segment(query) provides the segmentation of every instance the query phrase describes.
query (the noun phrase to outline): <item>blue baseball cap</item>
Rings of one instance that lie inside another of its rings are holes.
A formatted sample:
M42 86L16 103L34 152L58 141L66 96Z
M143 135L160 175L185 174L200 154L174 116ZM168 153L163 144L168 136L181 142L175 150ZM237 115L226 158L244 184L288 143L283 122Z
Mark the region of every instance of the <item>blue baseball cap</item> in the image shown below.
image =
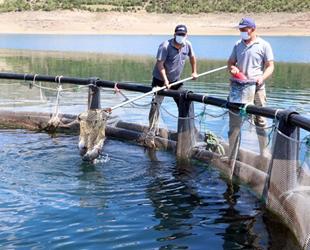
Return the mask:
M175 34L187 34L187 30L186 26L181 24L182 25L177 25L175 29Z
M251 18L244 18L238 23L240 24L235 27L238 28L243 28L247 27L252 28L256 28L256 26L254 20Z

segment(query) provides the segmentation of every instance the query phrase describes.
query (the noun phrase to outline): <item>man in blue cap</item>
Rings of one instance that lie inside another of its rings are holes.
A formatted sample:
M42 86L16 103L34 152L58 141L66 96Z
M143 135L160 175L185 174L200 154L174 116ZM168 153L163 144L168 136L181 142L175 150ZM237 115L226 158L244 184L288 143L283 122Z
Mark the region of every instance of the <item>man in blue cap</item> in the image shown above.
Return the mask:
M236 27L240 30L241 39L237 41L233 48L233 50L228 61L228 68L233 76L240 72L242 72L248 79L252 79L256 84L255 96L253 102L256 105L265 107L266 101L265 80L272 75L274 68L274 56L270 44L266 41L256 35L256 26L254 20L251 18L243 18ZM267 125L266 117L254 116L254 122L257 127L257 131L261 155L269 155L266 151L266 146L268 141L266 129L262 129ZM232 124L230 127L229 135L233 133L232 127L237 124ZM234 121L230 121L230 123L234 123ZM237 118L232 120L238 120Z
M154 68L153 73L152 87L162 87L164 86L168 89L181 90L183 83L172 86L170 84L174 83L180 80L181 74L183 70L185 63L186 58L188 57L191 64L192 70L191 76L194 80L198 77L196 69L196 59L192 45L187 39L187 27L181 24L176 26L174 34L174 38L166 41L161 44L158 49L156 58L157 60ZM149 135L154 136L157 132L156 130L159 113L159 108L165 96L160 96L155 93L153 97L152 103L149 115ZM176 104L179 105L177 97L175 100Z

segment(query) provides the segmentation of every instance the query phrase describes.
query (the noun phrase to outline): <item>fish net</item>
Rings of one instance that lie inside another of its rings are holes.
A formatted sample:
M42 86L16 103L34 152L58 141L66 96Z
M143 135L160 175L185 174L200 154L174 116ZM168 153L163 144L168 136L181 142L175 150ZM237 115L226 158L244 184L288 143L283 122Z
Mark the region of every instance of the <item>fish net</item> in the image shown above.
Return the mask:
M297 114L292 110L277 110L274 119L267 119L267 126L257 126L255 122L256 117L247 113L247 106L254 102L255 89L250 88L244 91L245 86L233 83L230 87L229 102L246 103L241 106L239 111L229 110L225 107L219 108L208 105L203 106L199 123L201 133L205 130L205 145L202 149L211 151L216 154L208 155L210 165L223 170L232 179L236 178L247 186L259 197L263 199L269 210L278 215L294 234L303 249L310 249L310 172L309 168L310 140L309 132L288 124L288 117L292 114ZM216 140L210 140L212 134L216 135ZM249 93L240 96L240 92L245 93Z
M310 141L310 137L306 136L303 140L299 141L300 135L300 129L283 125L283 119L280 119L279 125L276 129L275 135L273 140L272 155L268 171L269 181L266 186L266 190L264 196L267 206L270 209L280 216L294 233L301 245L305 249L310 249L310 244L309 240L310 234L310 180L309 163Z
M80 133L78 146L79 152L82 157L82 161L92 161L96 159L100 154L102 150L104 144L105 138L105 130L108 118L110 113L106 110L100 109L93 110L89 110L82 113L78 115L77 119L80 124Z
M218 156L216 161L215 155L211 156L210 165L220 169L227 173L230 178L236 178L247 186L259 197L264 201L269 210L278 215L281 219L296 236L297 240L304 249L310 249L310 173L309 169L310 143L310 136L305 134L308 132L289 125L285 126L286 122L285 113L293 112L290 110L279 110L280 119L269 120L269 126L263 127L256 126L253 122L252 116L247 114L241 109L239 113L228 110L221 114L222 119L212 114L216 109L210 106L204 111L204 115L210 117L206 122L207 129L212 129L217 139L217 143L224 148L224 154L219 150L212 150ZM213 146L212 142L206 141L207 143L205 150ZM232 131L231 123L238 124Z
M237 102L247 103L240 108L239 112L229 110L228 120L229 128L227 132L228 138L227 144L223 139L223 145L226 149L225 156L220 159L227 163L227 172L232 179L235 175L240 180L245 183L260 197L265 201L267 207L282 218L284 222L295 234L301 246L305 249L310 249L310 180L309 165L310 139L309 135L300 140L300 128L293 126L288 123L288 117L297 113L292 110L277 110L276 115L270 126L256 126L252 115L248 114L246 110L248 103L252 104L254 100L255 89L251 90L249 85L248 93L244 96L238 96L238 88L245 88L239 84L231 83L230 96L230 101ZM277 113L280 118L276 119Z

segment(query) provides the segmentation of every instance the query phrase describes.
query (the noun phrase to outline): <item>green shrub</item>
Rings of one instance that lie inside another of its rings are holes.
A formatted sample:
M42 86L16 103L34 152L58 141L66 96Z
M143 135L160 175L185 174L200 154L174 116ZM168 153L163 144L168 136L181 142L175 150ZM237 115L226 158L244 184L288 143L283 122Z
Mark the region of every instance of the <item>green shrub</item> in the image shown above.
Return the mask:
M115 6L115 8L111 8L111 11L132 11L136 12L144 9L149 13L182 13L193 14L219 12L241 13L248 12L266 13L267 12L303 12L310 11L310 1L300 0L233 0L235 1L227 0L148 0L57 0L5 0L0 6L0 12L22 11L31 10L39 11L37 10L51 11L59 9L63 9L72 10L76 9L92 11L95 10L99 12L108 11L106 8L97 7L89 8L85 7L85 5L90 7L93 5L106 5Z

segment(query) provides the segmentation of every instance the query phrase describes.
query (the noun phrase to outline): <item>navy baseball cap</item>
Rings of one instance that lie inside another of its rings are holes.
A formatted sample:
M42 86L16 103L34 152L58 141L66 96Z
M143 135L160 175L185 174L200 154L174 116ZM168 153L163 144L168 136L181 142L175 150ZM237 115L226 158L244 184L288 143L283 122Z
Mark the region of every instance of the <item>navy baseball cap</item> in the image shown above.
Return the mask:
M251 18L244 18L238 23L240 24L235 27L238 28L243 28L247 27L252 28L256 28L256 26L254 20Z
M185 25L177 25L175 29L175 34L187 34L187 29Z

